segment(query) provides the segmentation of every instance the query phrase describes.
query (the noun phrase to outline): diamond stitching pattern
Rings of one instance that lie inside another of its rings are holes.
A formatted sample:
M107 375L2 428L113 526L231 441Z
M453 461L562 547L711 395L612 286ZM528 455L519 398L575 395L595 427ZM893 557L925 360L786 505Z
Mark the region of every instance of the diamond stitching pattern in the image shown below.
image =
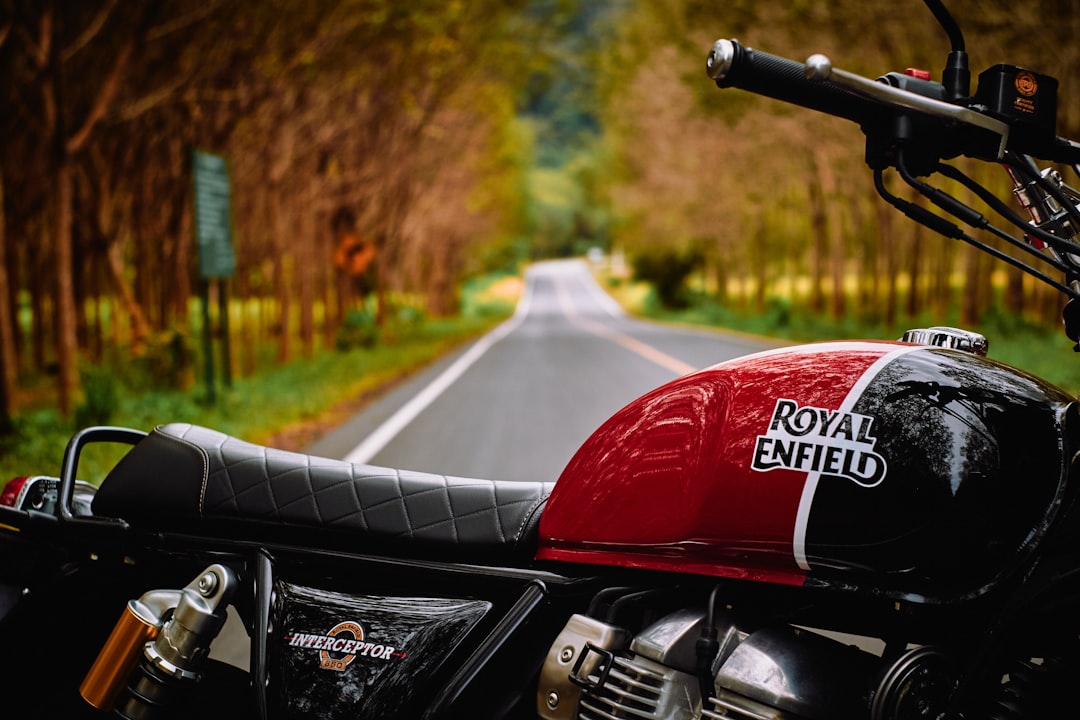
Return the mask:
M241 518L308 526L326 526L368 534L472 546L504 546L520 542L533 512L549 495L554 483L524 483L477 480L352 464L254 445L206 428L187 424L170 424L157 430L202 448L207 455L208 471L200 504L205 516L222 519Z

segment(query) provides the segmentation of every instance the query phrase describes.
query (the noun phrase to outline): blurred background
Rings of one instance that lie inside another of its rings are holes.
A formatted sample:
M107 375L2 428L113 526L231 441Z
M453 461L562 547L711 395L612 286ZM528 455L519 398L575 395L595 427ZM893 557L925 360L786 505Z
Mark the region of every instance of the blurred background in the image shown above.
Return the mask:
M1080 386L1060 325L1058 294L965 246L931 235L896 215L874 193L858 127L733 90L717 91L703 70L708 49L719 36L798 60L822 51L840 68L872 77L914 66L940 76L949 42L922 2L626 0L201 0L0 0L0 477L27 472L56 473L64 442L76 426L117 423L147 429L160 421L191 420L282 447L301 447L387 385L511 314L527 263L546 258L585 256L611 293L637 314L797 339L849 336L896 337L908 326L951 323L987 330L993 355L1043 375L1073 391ZM973 73L1002 61L1059 78L1059 135L1080 137L1078 2L959 0L947 3L966 35ZM1007 198L1008 179L998 167L963 165L969 173ZM216 190L218 234L200 227L196 198ZM196 177L200 156L219 164L201 191Z

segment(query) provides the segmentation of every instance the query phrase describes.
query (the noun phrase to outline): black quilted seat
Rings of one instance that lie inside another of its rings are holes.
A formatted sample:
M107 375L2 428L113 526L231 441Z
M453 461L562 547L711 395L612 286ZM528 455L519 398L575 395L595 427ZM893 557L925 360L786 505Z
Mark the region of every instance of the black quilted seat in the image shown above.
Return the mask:
M129 452L105 479L93 502L94 514L123 519L136 528L177 531L258 541L300 541L311 545L420 557L444 556L464 563L531 559L541 510L555 483L527 483L468 479L360 465L258 446L203 427L179 423L159 426Z

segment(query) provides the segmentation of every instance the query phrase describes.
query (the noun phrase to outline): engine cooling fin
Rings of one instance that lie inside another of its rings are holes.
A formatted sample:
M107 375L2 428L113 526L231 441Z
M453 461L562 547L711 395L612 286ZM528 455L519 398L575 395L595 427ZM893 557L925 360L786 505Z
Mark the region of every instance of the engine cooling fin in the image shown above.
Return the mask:
M614 656L605 680L592 691L582 696L579 709L579 720L608 720L612 718L641 718L647 720L654 718L688 717L693 708L685 692L679 692L691 679L687 674L659 664L645 658Z
M701 715L702 720L801 720L801 717L754 701L747 698L722 691L719 695L709 698L707 706L702 708Z

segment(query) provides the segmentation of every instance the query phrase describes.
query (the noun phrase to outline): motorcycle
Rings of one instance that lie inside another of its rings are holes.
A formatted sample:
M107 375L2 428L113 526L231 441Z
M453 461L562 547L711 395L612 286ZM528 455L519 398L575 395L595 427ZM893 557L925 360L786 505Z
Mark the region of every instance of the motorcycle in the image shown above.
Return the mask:
M1073 706L1072 684L1080 676L1080 489L1073 473L1080 436L1077 400L1049 383L986 357L986 338L957 328L933 327L907 332L901 341L828 342L764 351L677 378L624 407L587 439L555 483L517 483L457 478L352 464L258 446L207 428L173 423L150 431L98 426L76 433L65 451L60 477L16 478L0 498L0 669L5 707L24 706L46 717L218 717L289 718L798 719L1035 718ZM982 249L1056 287L1069 299L1064 314L1067 337L1080 342L1080 194L1035 160L1079 167L1080 145L1056 136L1056 80L1019 67L997 64L980 75L973 95L961 31L939 1L925 0L954 42L940 84L916 73L890 73L873 81L841 70L820 54L799 63L720 39L707 57L707 73L718 86L754 92L859 123L867 139L866 159L881 197L917 222ZM1004 165L1026 218L944 161L961 156ZM81 453L96 442L132 446L98 487L75 479ZM246 668L223 662L211 652L232 608L251 647ZM1017 237L923 179L937 172L962 184L1021 234ZM886 187L886 170L919 193L943 213L900 198ZM973 236L961 224L1001 237L1024 253L1005 254Z

